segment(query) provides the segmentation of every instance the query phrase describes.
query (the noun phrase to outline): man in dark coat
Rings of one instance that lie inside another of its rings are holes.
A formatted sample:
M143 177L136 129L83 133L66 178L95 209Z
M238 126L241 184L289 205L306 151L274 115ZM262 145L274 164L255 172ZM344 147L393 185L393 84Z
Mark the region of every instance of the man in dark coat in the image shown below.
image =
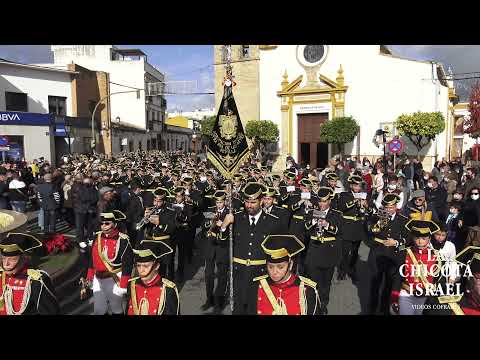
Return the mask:
M44 212L44 228L46 233L49 234L55 233L56 217L56 211L60 204L61 199L59 191L55 187L52 183L52 175L48 173L44 175L44 183L38 185L37 190L37 197Z
M398 271L403 259L402 255L405 244L409 234L405 226L409 219L403 215L397 213L397 205L400 201L400 197L396 194L386 194L382 200L382 218L378 215L373 216L369 228L369 238L367 243L370 248L368 260L370 271L370 287L369 308L368 313L373 315L376 314L380 295L380 313L384 315L389 315L389 300L395 275ZM381 283L386 284L381 292Z
M227 291L229 264L229 239L224 237L220 238L220 228L226 215L229 213L229 209L225 206L226 196L226 192L222 190L217 190L213 196L216 203L215 207L211 209L214 214L213 218L205 221L204 228L206 232L205 241L205 280L207 300L201 309L205 311L214 306L214 314L220 314L225 305L225 298ZM217 269L217 285L214 290L215 268Z
M223 223L220 229L220 235L221 239L227 239L229 236L228 226L234 225L233 232L234 252L233 257L234 267L233 272L234 304L234 314L246 314L248 302L248 291L252 284L255 277L265 274L266 255L261 248L261 244L268 234L280 234L281 226L279 220L276 216L263 212L261 205L262 196L265 189L263 185L256 183L249 183L244 187L243 191L245 210L237 212L234 214L227 214Z
M334 193L331 188L321 187L318 192L319 200L319 211L313 211L306 216L305 226L309 240L305 266L307 276L317 283L320 298L321 306L319 313L323 315L328 314L327 305L328 307L331 283L335 268L339 264L342 254L342 222L341 212L331 208L331 201L334 197Z

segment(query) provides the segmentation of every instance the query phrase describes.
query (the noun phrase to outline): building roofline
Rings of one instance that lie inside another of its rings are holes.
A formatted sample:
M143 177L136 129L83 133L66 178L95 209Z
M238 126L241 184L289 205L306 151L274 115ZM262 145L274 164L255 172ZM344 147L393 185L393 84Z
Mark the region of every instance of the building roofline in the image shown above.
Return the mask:
M8 61L0 61L0 64L8 65L13 66L27 68L43 71L47 71L64 73L73 74L79 74L79 72L78 72L67 70L58 69L49 67L39 66L40 65L24 64L15 62L11 62L7 60Z
M386 57L395 58L403 60L411 61L421 63L430 64L433 62L437 62L433 60L421 60L408 58L393 54L394 53L388 54L380 52L379 51L379 55Z

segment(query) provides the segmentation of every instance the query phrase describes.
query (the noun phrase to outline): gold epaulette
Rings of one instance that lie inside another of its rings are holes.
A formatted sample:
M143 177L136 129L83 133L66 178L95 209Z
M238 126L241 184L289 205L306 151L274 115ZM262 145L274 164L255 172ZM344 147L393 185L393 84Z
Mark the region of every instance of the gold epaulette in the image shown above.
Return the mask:
M299 276L299 279L307 285L315 289L316 289L317 283L310 279L302 276Z
M265 213L268 215L269 215L274 218L279 219L279 217L275 215L270 213Z
M119 238L125 239L129 240L129 236L127 234L120 232L119 233Z
M288 205L284 204L280 207L287 209L288 209Z
M99 231L94 233L96 234L94 235L98 235L102 233L102 231Z
M268 275L264 275L256 277L253 279L254 282L257 281L268 278L270 276Z
M330 207L330 211L333 211L338 213L342 215L344 214L339 210L331 208Z
M461 299L463 295L449 295L445 296L439 296L437 299L440 304L453 303L458 303Z
M140 279L140 277L133 277L135 278L131 278L127 281L129 282L136 281L138 279Z
M27 275L34 280L40 280L42 278L42 274L39 270L33 269L28 269L27 271Z
M176 284L173 282L165 278L162 278L162 281L165 286L172 288L176 288Z
M242 210L244 209L241 209L236 211L235 210L234 214L238 214L244 211Z

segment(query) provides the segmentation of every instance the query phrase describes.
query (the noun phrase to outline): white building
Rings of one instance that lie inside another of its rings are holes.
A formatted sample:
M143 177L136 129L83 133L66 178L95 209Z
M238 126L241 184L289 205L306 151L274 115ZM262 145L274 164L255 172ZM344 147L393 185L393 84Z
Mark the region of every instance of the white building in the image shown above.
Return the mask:
M0 61L0 131L1 151L3 158L9 157L15 159L25 158L28 162L36 158L43 157L53 163L55 162L55 148L65 149L65 128L56 127L54 114L61 116L72 116L71 79L77 72L46 67L20 64L7 61Z
M173 118L179 116L181 116L190 119L198 120L202 120L207 117L215 116L216 115L215 108L210 108L212 109L199 109L192 111L188 112L178 111L170 111L168 112L168 116L169 118ZM189 121L189 127L193 129L193 121Z
M446 130L419 153L428 169L436 159L448 158L450 142L449 130L453 117L453 105L451 101L455 96L452 82L446 80L442 65L438 63L400 58L391 54L385 46L373 45L234 45L233 50L233 72L237 84L233 89L242 120L246 122L250 119L272 120L278 125L280 132L277 168L284 166L286 154L290 153L298 162L309 163L313 167L324 167L335 151L334 146L319 142L319 128L322 123L338 116L353 116L360 125L360 133L353 142L345 146L346 153L362 157L380 157L383 153L383 148L377 148L372 141L375 131L380 128L392 127L393 122L403 113L440 111L447 121ZM222 54L222 46L215 46L216 107L218 108L222 90L224 58ZM418 154L416 148L407 140L406 153L414 155Z
M144 149L151 148L159 149L162 143L161 135L164 125L166 106L166 98L159 96L147 96L149 89L148 84L156 84L160 90L160 83L164 82L164 74L147 62L147 55L138 49L120 49L112 45L69 45L65 46L51 46L54 56L54 62L53 66L62 68L73 62L91 70L108 72L110 80L110 92L111 96L110 103L111 124L120 124L140 130L127 136L136 139L132 142L135 151L140 147ZM113 154L119 152L122 138L114 134L112 141ZM115 93L144 88L147 91L133 92L116 94Z

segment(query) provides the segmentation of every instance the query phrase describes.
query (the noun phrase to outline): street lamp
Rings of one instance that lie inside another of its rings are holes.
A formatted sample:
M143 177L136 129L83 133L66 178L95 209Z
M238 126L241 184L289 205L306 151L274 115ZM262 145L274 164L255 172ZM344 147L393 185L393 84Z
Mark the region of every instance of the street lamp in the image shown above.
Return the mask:
M195 129L194 132L192 136L193 144L194 152L195 158L197 154L196 143L197 135Z
M71 155L71 140L70 136L72 128L72 127L70 123L66 118L65 120L65 124L64 126L66 134L68 137L68 143L69 155Z
M374 139L374 143L378 148L381 142L383 145L383 158L384 178L383 176L384 184L384 191L387 187L387 182L388 184L387 175L388 174L386 148L387 144L386 135L389 132L382 129L378 129L375 134Z

